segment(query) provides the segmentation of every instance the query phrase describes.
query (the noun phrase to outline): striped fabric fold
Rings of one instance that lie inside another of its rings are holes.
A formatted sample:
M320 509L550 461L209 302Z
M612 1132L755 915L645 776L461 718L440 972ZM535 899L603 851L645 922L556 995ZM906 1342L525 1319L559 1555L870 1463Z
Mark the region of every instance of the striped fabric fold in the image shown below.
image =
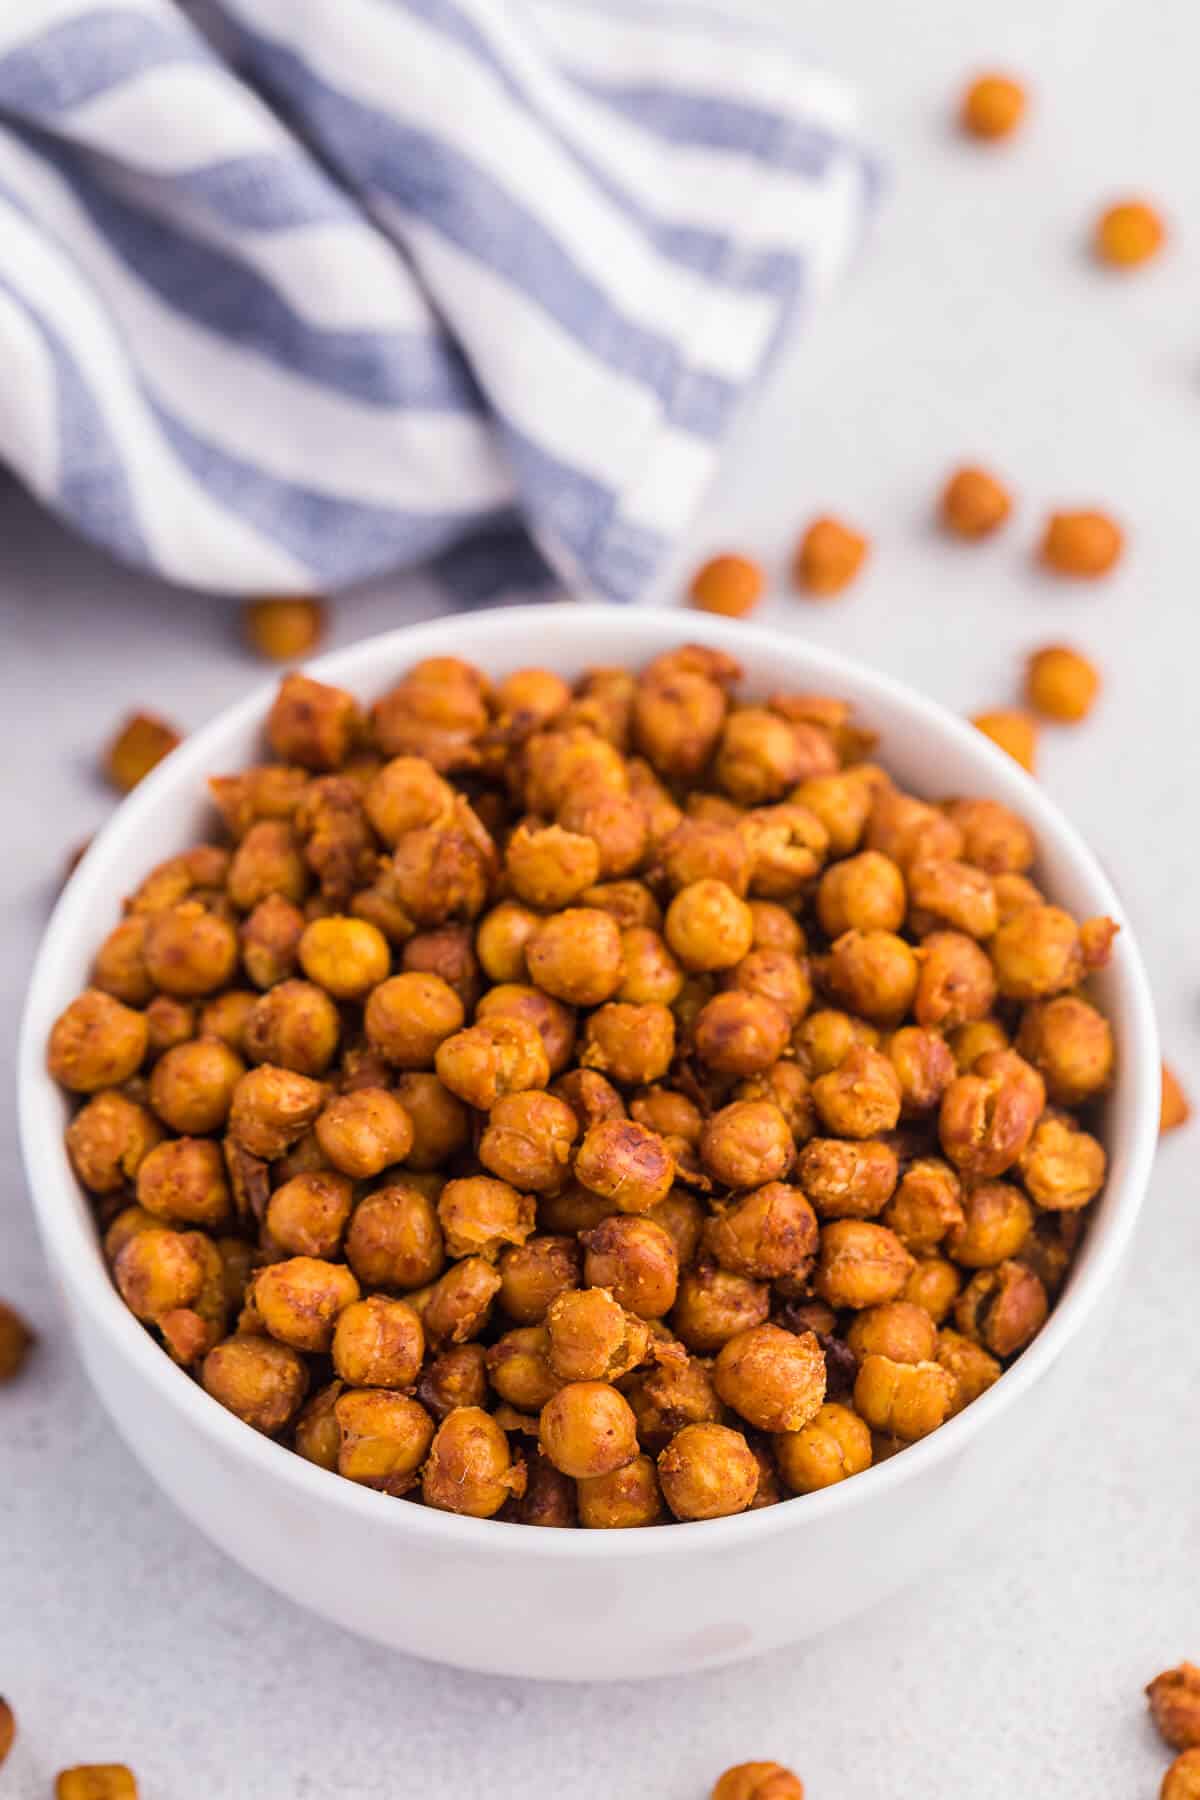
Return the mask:
M571 589L625 602L641 595L702 496L737 408L763 376L784 332L845 268L870 207L874 180L850 94L771 36L694 5L563 0L24 0L0 14L0 457L44 501L108 550L179 583L233 593L335 589L391 567L430 561L466 604L558 579Z

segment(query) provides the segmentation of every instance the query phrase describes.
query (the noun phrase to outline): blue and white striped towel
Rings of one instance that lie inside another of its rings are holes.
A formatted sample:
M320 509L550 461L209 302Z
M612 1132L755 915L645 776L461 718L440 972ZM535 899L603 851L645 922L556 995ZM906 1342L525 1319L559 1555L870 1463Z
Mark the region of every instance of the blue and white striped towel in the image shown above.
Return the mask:
M0 455L37 494L110 551L180 583L236 592L324 590L485 537L482 564L499 580L533 576L543 556L568 585L622 601L638 596L701 496L737 403L760 376L785 325L838 274L858 236L872 184L850 97L771 38L691 5L585 0L8 0L0 16Z

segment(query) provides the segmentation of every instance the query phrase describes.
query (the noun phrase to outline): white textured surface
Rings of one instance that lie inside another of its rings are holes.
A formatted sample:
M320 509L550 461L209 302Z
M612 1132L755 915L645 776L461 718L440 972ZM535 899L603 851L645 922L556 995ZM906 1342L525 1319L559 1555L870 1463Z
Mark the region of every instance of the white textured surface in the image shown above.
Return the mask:
M872 660L964 710L1010 698L1018 654L1042 640L1069 638L1094 651L1110 678L1103 708L1083 731L1046 737L1042 776L1094 841L1139 924L1168 1049L1200 1095L1196 706L1195 454L1200 356L1188 211L1196 196L1193 86L1200 18L1185 0L1110 0L1016 0L1002 11L944 1L805 3L808 42L859 79L895 170L892 197L861 275L744 426L723 487L680 561L727 543L782 555L806 515L829 506L865 523L877 540L872 572L844 603L810 610L780 593L766 615ZM295 1800L333 1793L355 1800L422 1792L433 1800L699 1800L729 1761L770 1755L795 1764L814 1800L892 1800L896 1794L1007 1800L1017 1786L1057 1800L1125 1800L1155 1793L1167 1757L1143 1722L1139 1687L1164 1664L1199 1653L1200 1455L1195 1418L1196 1131L1164 1147L1110 1358L1096 1370L1092 1402L993 1525L938 1579L814 1648L696 1680L583 1691L470 1678L386 1655L318 1624L241 1575L160 1501L97 1411L56 1318L22 1192L10 1095L3 1096L0 1291L21 1301L45 1336L28 1378L0 1398L0 1678L23 1727L0 1792L43 1800L55 1768L76 1760L125 1757L140 1771L145 1800ZM144 702L196 724L261 676L238 651L226 607L153 588L94 560L13 499L0 509L0 740L5 782L0 971L8 1053L27 966L67 845L88 833L109 804L90 771L95 746L124 706ZM1104 587L1063 590L1030 573L1027 551L1042 506L1111 503L1134 533L1128 565ZM1087 266L1080 240L1097 203L1130 186L1161 196L1180 229L1171 256L1140 278L1107 281ZM978 550L944 545L928 527L929 498L947 466L968 455L992 462L1021 488L1021 516L1003 540ZM1028 71L1038 91L1029 133L1005 152L974 151L944 129L947 102L964 72L986 62ZM393 582L341 604L338 642L423 613L430 596L419 582Z

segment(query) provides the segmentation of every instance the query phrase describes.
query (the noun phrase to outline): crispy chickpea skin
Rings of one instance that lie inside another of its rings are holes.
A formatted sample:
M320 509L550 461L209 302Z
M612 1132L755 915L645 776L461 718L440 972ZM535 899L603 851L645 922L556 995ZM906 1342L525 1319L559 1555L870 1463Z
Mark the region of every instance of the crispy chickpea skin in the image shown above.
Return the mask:
M571 1007L535 987L521 984L501 984L484 993L476 1010L476 1023L481 1025L500 1020L514 1020L534 1027L542 1042L551 1075L561 1074L570 1064L576 1041L575 1013ZM522 1083L524 1086L545 1084L539 1081Z
M540 915L532 908L507 898L491 909L480 921L476 931L475 946L477 957L484 972L491 981L502 983L517 983L525 981L528 976L525 948L530 938L540 923Z
M324 1259L301 1255L262 1268L255 1278L252 1291L255 1308L268 1334L279 1342L306 1352L328 1352L331 1346L338 1316L344 1308L359 1299L359 1284L348 1267Z
M967 1187L962 1198L962 1220L950 1227L945 1240L949 1255L964 1268L973 1270L995 1266L1020 1252L1033 1226L1033 1210L1021 1190L1013 1183L986 1179Z
M578 1480L610 1474L626 1465L639 1455L635 1417L625 1398L606 1383L597 1380L568 1383L542 1407L538 1440L543 1453L560 1472Z
M557 1297L545 1315L550 1369L563 1381L617 1381L644 1360L651 1339L646 1322L623 1308L608 1289L601 1287L568 1290Z
M382 1088L362 1088L330 1099L315 1123L315 1137L322 1152L335 1167L354 1179L366 1179L405 1159L414 1141L413 1124L406 1110L394 1094Z
M392 1183L365 1196L355 1208L346 1233L345 1254L351 1269L364 1286L371 1289L412 1290L436 1280L444 1268L445 1256L442 1232L434 1202L417 1188L405 1183Z
M424 1355L424 1331L416 1312L402 1300L373 1295L346 1306L338 1316L332 1343L332 1359L337 1376L352 1386L398 1389L410 1389L419 1373Z
M81 1765L60 1772L55 1779L55 1800L138 1800L138 1788L134 1775L127 1766L114 1764Z
M805 1272L818 1245L818 1223L811 1204L800 1188L773 1181L745 1194L707 1219L702 1242L724 1271L758 1280L773 1280Z
M788 1123L780 1109L767 1100L737 1100L712 1115L704 1125L698 1145L702 1162L715 1179L731 1189L777 1181L789 1172L794 1156L794 1143Z
M648 1217L614 1213L582 1233L584 1256L583 1277L588 1286L607 1288L625 1310L645 1319L660 1319L675 1304L678 1288L680 1260L675 1241L663 1225Z
M632 725L634 745L657 774L669 780L694 780L709 762L724 723L728 701L721 685L704 673L683 668L654 671L645 671L636 688Z
M507 1438L493 1417L480 1407L464 1407L451 1412L437 1429L422 1476L422 1496L427 1506L478 1518L492 1518L511 1496L524 1491L524 1467L513 1464Z
M609 1120L592 1126L584 1137L576 1157L574 1174L583 1185L611 1202L614 1208L624 1213L646 1213L667 1196L675 1176L675 1161L661 1136L632 1120Z
M649 927L635 926L621 931L622 974L620 987L616 990L616 1001L628 1004L641 1005L655 1003L668 1006L676 999L684 984L684 974L659 932Z
M549 1334L543 1325L516 1328L504 1334L486 1351L486 1368L491 1385L503 1402L528 1415L537 1414L541 1408L564 1384L549 1362Z
M52 1078L73 1092L88 1094L119 1085L137 1072L147 1052L148 1030L145 1016L97 989L88 989L70 1004L54 1024L49 1041L48 1066Z
M855 1317L846 1333L846 1342L860 1361L870 1354L884 1355L896 1361L915 1363L934 1359L937 1347L937 1329L928 1313L913 1302L898 1300L861 1310Z
M1167 1670L1155 1677L1145 1690L1152 1719L1165 1743L1177 1751L1200 1747L1200 1669L1186 1660L1175 1668Z
M306 975L337 1000L360 1000L380 984L389 974L391 954L387 940L376 926L360 918L334 915L313 920L307 927L299 943L299 959Z
M961 1185L957 1174L947 1163L936 1157L923 1157L914 1161L905 1172L895 1192L883 1208L881 1221L894 1232L906 1249L917 1256L936 1250L951 1229L961 1224L964 1218Z
M991 534L1005 522L1011 511L1012 503L1010 494L1000 481L989 472L979 467L967 466L959 469L950 477L940 497L939 516L944 528L958 537L975 540Z
M577 1117L566 1102L537 1089L498 1098L493 1107L477 1149L480 1161L494 1176L517 1187L535 1192L551 1192L563 1183L579 1127Z
M481 1256L494 1261L504 1245L522 1244L534 1230L536 1205L531 1197L520 1193L507 1182L483 1176L472 1176L446 1182L438 1201L438 1212L447 1249L453 1258Z
M813 1138L801 1151L795 1177L823 1221L841 1218L873 1218L879 1214L895 1188L900 1166L895 1149L888 1143L873 1140L849 1142L834 1138Z
M121 794L128 793L181 742L181 735L171 724L156 715L146 712L136 712L127 717L105 750L103 757L103 770L110 784Z
M1019 1261L1007 1261L994 1268L982 1270L972 1277L956 1303L954 1316L957 1329L971 1341L981 1344L995 1356L1004 1359L1024 1348L1039 1331L1047 1316L1048 1304L1044 1286L1035 1272Z
M701 881L719 880L743 899L749 886L752 858L746 839L734 824L712 819L690 817L683 820L666 840L660 851L659 864L662 878L674 894Z
M966 89L962 97L959 117L961 128L969 135L978 139L995 141L1009 136L1021 122L1027 106L1027 92L1020 82L1005 74L989 73L975 78Z
M1009 873L1022 874L1032 866L1035 854L1035 843L1030 829L1021 818L999 802L981 798L962 798L946 802L943 808L944 815L959 831L961 838L961 859L993 875Z
M596 908L569 908L543 920L526 944L526 960L533 983L554 998L571 1005L595 1006L610 998L621 983L621 939L618 927L610 915Z
M66 1129L66 1143L72 1166L81 1181L93 1193L101 1195L119 1193L135 1178L145 1157L161 1140L163 1131L149 1109L113 1088L96 1094L75 1115Z
M799 1430L779 1434L773 1441L775 1460L784 1482L793 1493L806 1494L833 1485L870 1467L872 1459L871 1431L855 1411L842 1404L828 1403L822 1405L809 1422Z
M546 1087L550 1076L550 1063L540 1034L535 1026L519 1018L489 1017L446 1038L436 1051L435 1064L438 1077L451 1092L476 1109L488 1112L504 1095Z
M486 1351L477 1342L452 1346L427 1361L416 1385L415 1396L437 1422L441 1422L455 1407L484 1405L487 1395L487 1378Z
M792 568L794 585L814 598L829 598L838 594L854 581L868 553L869 539L834 517L819 517L808 526L795 552Z
M493 1302L501 1287L500 1277L489 1260L476 1254L454 1263L426 1292L420 1312L428 1339L435 1346L465 1343L478 1336L487 1326ZM410 1301L416 1305L416 1296L409 1295Z
M1094 1006L1077 996L1068 994L1031 1004L1023 1012L1015 1048L1042 1073L1049 1099L1060 1106L1075 1106L1095 1097L1111 1083L1115 1057L1113 1034L1108 1022Z
M574 1237L564 1234L546 1234L529 1238L523 1245L509 1247L502 1254L498 1265L501 1281L500 1302L506 1315L518 1325L534 1325L543 1321L549 1308L559 1296L578 1287L582 1252Z
M721 1348L714 1365L713 1379L717 1394L725 1404L756 1428L774 1433L800 1430L818 1411L825 1397L826 1369L824 1356L812 1331L797 1335L768 1322L737 1334Z
M899 1298L913 1266L913 1260L894 1233L886 1227L860 1219L840 1219L823 1226L814 1285L818 1296L837 1308L861 1309Z
M625 1384L625 1394L635 1414L640 1444L647 1452L656 1456L683 1426L690 1423L723 1422L724 1411L713 1384L710 1366L694 1357L671 1354L660 1357Z
M298 1412L308 1386L308 1372L302 1357L294 1349L265 1336L236 1336L225 1339L209 1351L202 1364L201 1381L206 1391L223 1406L264 1435L273 1436L282 1431Z
M1032 1199L1045 1211L1072 1212L1087 1206L1103 1186L1107 1170L1107 1160L1104 1148L1092 1135L1075 1127L1069 1119L1047 1115L1037 1125L1017 1164L1021 1178Z
M962 1275L955 1265L943 1256L931 1255L917 1258L901 1292L901 1297L922 1307L939 1324L948 1316L958 1297L962 1286Z
M1174 1761L1165 1774L1160 1790L1160 1800L1200 1800L1200 1749L1190 1749L1181 1753Z
M333 1406L340 1435L337 1468L341 1476L393 1496L405 1494L417 1483L419 1471L434 1437L434 1423L420 1403L406 1395L385 1389L344 1389Z
M92 969L92 986L129 1006L137 1008L146 1006L154 995L154 985L145 967L143 948L147 924L146 915L132 913L122 920L108 935L97 952Z
M601 857L592 838L562 828L558 824L540 828L520 825L510 838L505 853L505 869L512 888L518 899L533 907L548 910L566 907L599 878Z
M292 1436L292 1447L305 1459L331 1472L336 1472L340 1445L340 1432L336 1421L335 1405L344 1385L340 1380L334 1380L318 1391L303 1407L296 1421Z
M741 1432L717 1423L697 1423L684 1426L658 1456L658 1476L666 1503L677 1520L684 1521L716 1518L744 1512L752 1504L758 1487L759 1473L758 1461Z
M313 1078L325 1073L337 1052L341 1024L334 1003L323 990L308 981L290 980L281 982L261 996L247 1017L242 1037L249 1061L267 1063Z
M841 935L833 945L828 964L828 982L833 993L843 1004L874 1024L885 1027L898 1024L913 1004L921 969L915 952L898 934L874 929L867 931L851 930Z
M636 1004L614 1001L600 1007L587 1018L580 1061L584 1067L601 1071L615 1080L628 1085L653 1083L666 1075L674 1056L676 1039L675 1021L669 1007L659 1002Z
M871 1429L913 1442L927 1435L945 1421L954 1403L957 1390L954 1376L938 1362L900 1362L886 1356L872 1353L864 1357L854 1388L854 1407Z

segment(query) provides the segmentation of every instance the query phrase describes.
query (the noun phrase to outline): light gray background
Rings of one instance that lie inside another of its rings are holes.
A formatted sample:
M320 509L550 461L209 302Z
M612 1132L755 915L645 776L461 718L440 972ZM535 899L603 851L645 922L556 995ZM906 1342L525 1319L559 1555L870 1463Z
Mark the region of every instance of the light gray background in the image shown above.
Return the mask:
M1074 639L1096 655L1109 681L1102 708L1086 729L1045 737L1043 779L1085 829L1120 886L1148 957L1167 1048L1200 1095L1197 941L1197 430L1200 423L1196 81L1200 18L1191 0L1013 0L1004 8L951 0L807 4L799 11L814 50L861 81L874 131L894 162L894 189L863 267L841 301L816 323L740 432L719 491L680 558L680 570L714 547L748 545L780 566L798 525L817 508L841 509L875 536L871 573L843 603L810 608L778 591L762 617L863 656L964 711L1012 698L1020 654L1043 640ZM1120 1319L1085 1406L1001 1514L935 1580L819 1644L732 1671L676 1682L579 1690L468 1677L383 1653L310 1618L240 1573L163 1502L127 1455L86 1387L50 1298L24 1195L8 1083L0 1104L3 1162L0 1291L22 1303L44 1336L29 1378L0 1397L0 1687L13 1697L23 1732L0 1793L41 1800L56 1768L79 1759L128 1758L151 1800L429 1795L431 1800L700 1800L727 1763L776 1756L802 1772L813 1800L1038 1796L1118 1800L1154 1794L1167 1758L1143 1720L1140 1686L1163 1665L1200 1652L1196 1309L1200 1240L1193 1131L1163 1148ZM0 503L0 738L5 782L0 959L7 1059L29 965L67 847L95 827L110 804L92 772L97 744L128 704L151 704L194 726L261 677L238 650L227 605L162 590L98 561L14 498ZM1049 504L1108 503L1129 522L1133 549L1122 571L1104 586L1063 589L1031 572L1028 547ZM1012 477L1023 502L1013 530L983 549L948 546L929 528L930 499L947 467L973 455ZM1178 230L1162 265L1124 282L1089 267L1082 240L1097 204L1130 187L1161 197ZM996 153L962 145L946 125L963 74L981 64L1009 65L1031 76L1035 111L1022 140ZM431 610L423 583L395 579L340 604L334 641L342 642Z

